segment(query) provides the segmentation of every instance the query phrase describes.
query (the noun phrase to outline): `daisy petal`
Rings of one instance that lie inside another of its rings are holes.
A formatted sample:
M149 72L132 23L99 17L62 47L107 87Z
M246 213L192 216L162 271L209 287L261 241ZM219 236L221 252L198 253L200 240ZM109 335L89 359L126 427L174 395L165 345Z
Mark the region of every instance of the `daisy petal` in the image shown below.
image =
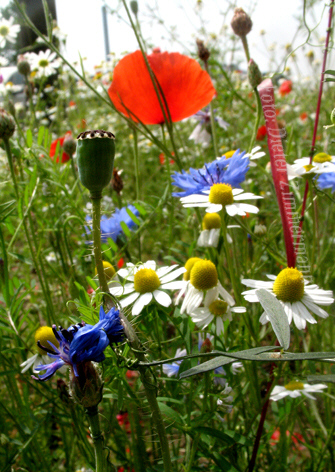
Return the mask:
M132 315L134 315L135 316L140 314L144 307L150 303L153 297L151 292L147 292L147 293L142 294L135 303L132 309Z
M153 293L153 295L155 299L157 302L158 303L165 307L168 307L172 302L171 298L170 297L167 293L164 292L159 290L155 290Z

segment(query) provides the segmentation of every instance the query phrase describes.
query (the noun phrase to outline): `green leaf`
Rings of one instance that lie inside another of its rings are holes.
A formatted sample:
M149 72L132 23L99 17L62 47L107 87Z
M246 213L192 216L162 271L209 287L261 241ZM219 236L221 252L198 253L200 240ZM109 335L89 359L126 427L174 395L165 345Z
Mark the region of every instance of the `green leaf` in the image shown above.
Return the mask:
M188 370L180 374L180 379L201 373L209 371L228 364L232 362L236 359L245 360L261 360L259 355L260 353L276 349L278 349L278 346L265 346L263 347L254 348L243 351L231 352L216 351L212 351L211 355L216 355L215 359L212 359ZM270 360L270 357L265 359Z
M123 231L126 236L129 237L131 236L131 233L128 227L125 222L121 221L120 224Z
M26 133L26 137L27 147L30 148L32 146L33 138L32 132L30 128L28 128Z
M229 436L222 432L222 431L207 427L203 426L200 426L192 429L196 432L199 432L200 434L204 434L207 436L215 437L215 438L219 439L228 445L231 446L235 444L235 441Z
M335 383L335 375L333 374L329 374L327 375L311 375L307 377L308 382L320 382L331 383Z
M327 70L323 73L326 74L327 74L335 76L335 70Z
M183 424L184 423L180 415L174 410L170 407L165 404L166 403L158 402L159 407L162 414L170 420L179 424Z
M44 126L41 126L38 131L37 143L40 147L41 146L43 139L45 129Z
M136 202L132 204L135 206L135 207L139 212L142 216L145 216L147 214L146 210L138 203Z
M275 333L280 344L284 350L288 350L290 343L290 328L287 316L282 305L279 301L273 294L268 291L264 289L259 289L255 291L259 300L271 323L273 329Z
M126 208L126 211L129 216L134 223L138 226L142 225L141 224L141 221L136 217L137 216L133 214L130 209Z

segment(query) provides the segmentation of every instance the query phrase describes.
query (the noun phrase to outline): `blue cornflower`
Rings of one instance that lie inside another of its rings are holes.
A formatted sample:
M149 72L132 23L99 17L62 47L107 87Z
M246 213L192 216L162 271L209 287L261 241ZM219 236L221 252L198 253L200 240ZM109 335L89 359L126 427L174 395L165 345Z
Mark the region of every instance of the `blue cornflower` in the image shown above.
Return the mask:
M172 195L176 197L184 197L195 194L202 194L206 191L210 190L214 184L222 183L230 185L232 187L240 188L240 184L245 180L245 176L249 166L249 158L245 156L245 151L241 152L238 149L229 160L224 156L208 164L205 164L204 168L198 170L191 168L187 174L183 169L182 173L175 172L172 176L174 180L173 185L181 188L184 192L174 192Z
M130 217L127 212L127 209L131 211L135 216L139 217L139 212L134 206L129 204L128 206L120 209L116 208L113 216L109 218L104 215L101 218L100 226L101 230L101 238L102 242L107 242L107 238L111 238L115 243L119 237L123 235L123 230L121 226L121 222L124 222L131 231L137 228L137 226ZM87 215L86 217L86 221L90 222L92 221L91 217ZM87 233L91 233L91 229L85 227Z
M322 190L330 188L334 194L335 190L335 172L326 172L328 173L323 173L318 176L317 181L317 186Z
M106 314L101 306L99 315L100 319L94 326L86 324L82 322L71 326L67 329L60 327L58 332L55 325L53 327L54 334L59 343L59 348L49 341L49 346L43 346L39 345L50 357L55 359L54 363L36 366L36 371L41 371L46 370L46 373L34 379L44 381L50 379L56 371L66 364L72 367L76 377L79 377L78 368L79 364L91 361L100 362L104 360L105 356L103 352L109 344L114 343L121 342L123 338L123 328L120 321L119 312L114 307Z

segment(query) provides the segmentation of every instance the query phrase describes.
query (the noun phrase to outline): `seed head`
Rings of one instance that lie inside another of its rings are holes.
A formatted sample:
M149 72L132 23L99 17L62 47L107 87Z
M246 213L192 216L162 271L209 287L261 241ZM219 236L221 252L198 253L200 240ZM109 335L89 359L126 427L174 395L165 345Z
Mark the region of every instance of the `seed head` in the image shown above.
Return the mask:
M252 27L252 21L250 17L245 12L242 8L235 8L234 15L231 22L231 26L235 34L240 37L245 36L251 31Z

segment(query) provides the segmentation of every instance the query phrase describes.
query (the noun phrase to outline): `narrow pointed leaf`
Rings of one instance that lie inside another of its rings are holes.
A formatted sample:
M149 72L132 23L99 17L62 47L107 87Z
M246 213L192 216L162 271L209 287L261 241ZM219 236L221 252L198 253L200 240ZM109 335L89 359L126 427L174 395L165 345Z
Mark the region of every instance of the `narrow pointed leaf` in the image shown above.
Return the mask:
M256 293L259 300L271 323L273 329L281 346L284 350L288 350L290 343L290 328L287 316L285 312L283 307L276 297L268 291L264 289L257 289Z

